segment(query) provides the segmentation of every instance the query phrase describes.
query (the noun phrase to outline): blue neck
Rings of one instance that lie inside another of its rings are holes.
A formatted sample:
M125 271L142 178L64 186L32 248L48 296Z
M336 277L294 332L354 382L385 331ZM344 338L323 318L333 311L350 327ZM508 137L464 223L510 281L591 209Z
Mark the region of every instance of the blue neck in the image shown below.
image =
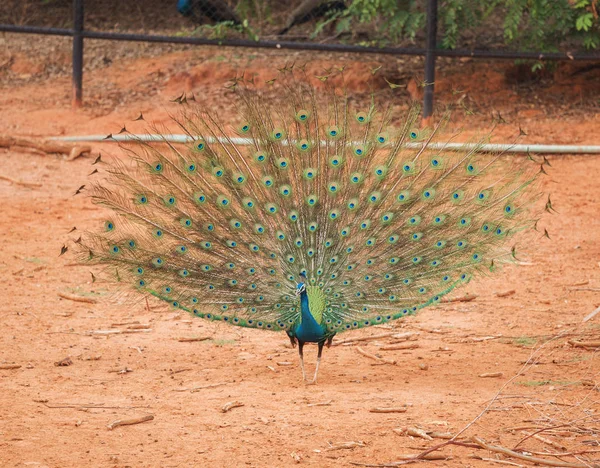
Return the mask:
M307 342L318 342L323 340L325 336L325 329L319 324L318 324L310 312L307 292L303 291L300 296L301 308L301 322L295 331L295 335L299 340Z

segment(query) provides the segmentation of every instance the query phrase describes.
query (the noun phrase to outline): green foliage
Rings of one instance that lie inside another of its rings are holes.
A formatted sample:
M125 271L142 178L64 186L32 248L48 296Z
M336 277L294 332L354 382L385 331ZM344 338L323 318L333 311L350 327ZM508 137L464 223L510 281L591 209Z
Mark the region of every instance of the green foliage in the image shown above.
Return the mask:
M513 49L528 50L555 51L562 47L596 49L600 46L600 21L598 13L600 9L600 0L494 0L487 2L472 0L443 0L439 2L438 22L440 46L451 49L460 46L461 32L482 27L491 28L500 27L506 44ZM423 34L426 20L425 3L414 0L352 0L345 11L333 13L317 24L313 36L318 35L327 25L335 21L337 34L355 34L360 29L370 25L368 39L361 42L366 45L396 45L404 40L414 40L417 34Z

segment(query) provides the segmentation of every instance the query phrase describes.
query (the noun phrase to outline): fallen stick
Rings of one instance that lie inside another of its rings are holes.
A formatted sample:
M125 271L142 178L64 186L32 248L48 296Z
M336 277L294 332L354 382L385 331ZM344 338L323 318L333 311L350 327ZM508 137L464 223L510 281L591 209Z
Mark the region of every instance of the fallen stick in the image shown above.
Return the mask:
M506 297L508 297L515 294L516 292L516 290L512 289L514 290L510 290L503 292L497 293L495 294L496 296L501 298Z
M569 468L589 468L589 465L587 465L562 461L547 460L542 458L525 455L503 447L489 444L478 437L474 437L470 440L482 448L493 452L500 453L507 456L528 461L532 463L550 466Z
M92 298L73 295L66 293L60 293L59 291L58 296L64 299L71 300L71 301L87 303L94 304L98 302L96 299Z
M425 455L419 460L450 460L452 456L442 454L440 453L430 453ZM408 460L415 460L416 455L418 454L403 454L398 456L398 459L403 461Z
M132 425L150 421L154 419L154 415L145 415L138 417L129 419L117 420L113 421L107 426L110 431L117 427L125 425Z
M509 465L524 468L524 465L523 465L508 461L482 457L475 454L473 454L468 457L478 460L491 462L495 463Z
M244 403L243 403L239 401L233 401L225 404L221 409L222 412L225 413L231 410L231 409L244 406Z
M591 348L600 347L600 341L582 341L568 340L568 343L575 347L587 348Z
M468 341L473 342L482 342L500 338L502 337L502 335L498 335L496 336L492 336L478 337L472 338Z
M565 446L554 441L543 437L536 433L532 433L525 431L520 431L524 434L530 437L532 437L544 443L560 450L566 451L569 450Z
M30 188L38 188L42 187L42 184L17 180L6 176L0 175L0 180L4 180L16 185L18 185Z
M600 291L600 288L567 288L568 290L573 291L592 291L596 292Z
M366 445L364 442L360 441L347 441L349 442L344 442L332 445L326 448L325 451L331 451L343 449L351 449L357 447L365 447Z
M366 337L351 338L343 340L333 343L333 346L337 346L350 343L366 341L375 340L377 339L390 337L396 335L396 333L382 333L384 334L374 335Z
M414 342L410 343L405 343L390 345L386 345L379 348L379 349L384 351L399 350L407 350L419 348L421 346L417 343Z
M330 406L333 400L327 400L327 401L315 403L308 404L307 407L325 406Z
M0 135L0 147L19 147L37 150L46 153L57 153L69 155L67 159L69 162L82 154L91 152L91 147L88 145L71 145L54 141L40 140L34 140L25 138Z
M127 329L130 330L137 330L150 329L151 325L149 324L134 324L127 326Z
M441 432L431 431L427 431L427 433L430 437L434 438L443 439L449 440L453 438L453 434L446 432L445 433Z
M408 410L407 409L406 407L374 407L376 408L371 408L369 411L373 413L404 413Z
M480 378L490 378L501 377L504 375L503 372L497 372L493 373L484 373L479 375Z
M220 382L222 383L211 384L207 385L188 388L173 389L173 391L180 392L184 392L189 391L190 393L194 393L204 389L217 387L220 386L229 384L231 382Z
M475 294L471 295L467 295L459 297L453 298L442 298L441 302L443 303L462 302L468 302L472 301L479 296Z
M208 340L211 338L208 336L204 337L189 337L191 338L184 337L178 338L178 340L176 341L183 342L199 342Z
M379 357L374 354L368 352L359 347L357 347L357 351L364 356L374 360L381 363L386 364L395 365L396 361L395 360L391 360Z
M16 364L0 364L0 370L9 370L21 368L23 366Z
M590 320L597 315L600 311L600 307L597 307L596 309L586 316L583 320L583 322L586 322Z
M590 283L589 278L588 280L584 280L579 282L568 285L567 286L569 287L584 286Z
M426 440L433 440L433 438L427 434L424 430L412 427L399 428L401 429L394 428L393 431L400 435L405 435L422 438Z

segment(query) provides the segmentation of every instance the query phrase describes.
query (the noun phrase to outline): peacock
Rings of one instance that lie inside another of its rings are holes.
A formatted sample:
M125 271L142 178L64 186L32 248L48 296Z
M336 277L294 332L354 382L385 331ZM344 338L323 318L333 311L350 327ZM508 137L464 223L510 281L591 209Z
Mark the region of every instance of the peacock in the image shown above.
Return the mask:
M373 98L363 108L343 87L343 71L334 78L322 75L315 86L307 84L306 73L288 68L265 85L278 99L255 89L255 79L239 76L229 85L237 102L236 116L231 119L181 97L183 112L173 120L189 141L180 145L165 137L152 143L140 138L124 147L130 158L105 165L105 177L88 188L93 202L110 210L100 230L88 233L77 241L84 258L92 264L101 265L125 291L153 297L193 316L241 327L286 332L292 345L298 347L303 382L316 383L323 347L343 332L387 323L415 314L421 309L439 304L443 296L468 283L475 276L487 274L515 258L514 235L537 226L540 175L547 172L534 158L507 158L503 152L483 152L478 141L454 151L443 139L444 117L434 129L419 129L419 107L413 104L401 119L393 105L378 107ZM302 351L307 342L319 346L313 379L307 380Z

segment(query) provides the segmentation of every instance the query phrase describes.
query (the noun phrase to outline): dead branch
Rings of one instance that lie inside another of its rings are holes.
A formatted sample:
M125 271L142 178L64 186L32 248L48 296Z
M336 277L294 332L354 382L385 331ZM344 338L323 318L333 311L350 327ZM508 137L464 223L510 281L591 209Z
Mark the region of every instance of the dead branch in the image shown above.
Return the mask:
M430 453L420 459L423 460L449 460L453 457L446 455L439 453ZM404 461L407 460L415 460L416 454L403 454L398 456L399 459Z
M94 304L98 302L95 298L85 297L73 295L71 294L58 292L58 296L64 299L71 300L71 301L87 303Z
M532 463L550 466L569 468L589 468L589 465L587 465L562 461L547 460L542 458L525 455L514 451L504 447L489 444L479 437L473 437L471 440L482 448L494 452L503 454L503 455L528 461Z
M582 341L568 340L568 343L575 347L588 348L593 348L600 347L600 341Z
M600 311L600 306L598 307L584 318L582 322L586 322L590 320L597 315Z
M369 411L373 413L404 413L408 410L407 409L406 407L374 407L376 408L371 408Z
M407 350L419 348L421 346L417 343L413 342L409 343L405 343L390 345L383 346L379 348L379 349L383 351L400 350Z
M564 451L569 450L564 446L554 441L543 437L536 433L530 433L526 431L522 431L522 433L526 435L534 438L546 444L554 447Z
M503 372L497 372L493 373L484 373L479 375L480 378L490 378L501 377L504 375Z
M487 458L474 454L468 456L471 458L478 460L491 462L501 464L509 465L524 468L524 465L519 464L512 462L504 460L500 460L492 458Z
M198 342L205 341L210 339L210 336L206 336L204 337L182 337L177 339L177 341L182 342Z
M390 337L396 335L396 333L383 333L383 334L368 336L369 337L364 337L350 338L333 343L333 346L337 346L346 344L351 343L366 341L369 341L378 339Z
M16 364L0 364L0 370L9 370L21 368L23 366Z
M220 382L222 383L218 383L201 386L193 387L191 388L173 389L173 391L182 392L189 391L190 393L194 393L204 389L217 387L229 384L231 382Z
M471 295L467 294L467 295L459 297L451 298L442 298L441 302L443 303L464 302L468 302L472 301L478 297L478 295L474 294Z
M501 298L506 297L508 297L515 294L516 292L517 291L513 289L513 290L506 291L504 292L496 293L496 296Z
M85 153L90 153L92 148L88 145L71 145L50 140L36 140L24 138L0 135L0 147L10 148L17 147L32 149L49 154L64 154L69 155L67 159L69 161L73 160Z
M347 441L349 442L344 442L332 445L331 445L324 450L327 451L331 451L343 449L351 449L357 447L365 447L366 445L364 442L360 441Z
M327 401L315 403L307 404L307 407L326 406L330 406L333 400L327 400Z
M404 435L422 438L426 440L433 440L433 438L428 435L426 431L415 427L407 427L398 429L394 428L393 431L400 435Z
M473 342L482 342L500 338L503 336L501 335L497 335L495 336L475 337L468 339L468 341Z
M125 425L132 425L150 421L154 419L154 415L145 415L138 417L129 419L117 420L113 421L107 426L110 431L117 427Z
M362 349L361 347L357 347L357 351L364 356L384 364L396 365L396 361L395 360L391 360L379 357Z
M231 410L231 409L244 406L244 403L241 402L236 400L236 401L229 402L222 406L221 410L224 414L225 413Z

